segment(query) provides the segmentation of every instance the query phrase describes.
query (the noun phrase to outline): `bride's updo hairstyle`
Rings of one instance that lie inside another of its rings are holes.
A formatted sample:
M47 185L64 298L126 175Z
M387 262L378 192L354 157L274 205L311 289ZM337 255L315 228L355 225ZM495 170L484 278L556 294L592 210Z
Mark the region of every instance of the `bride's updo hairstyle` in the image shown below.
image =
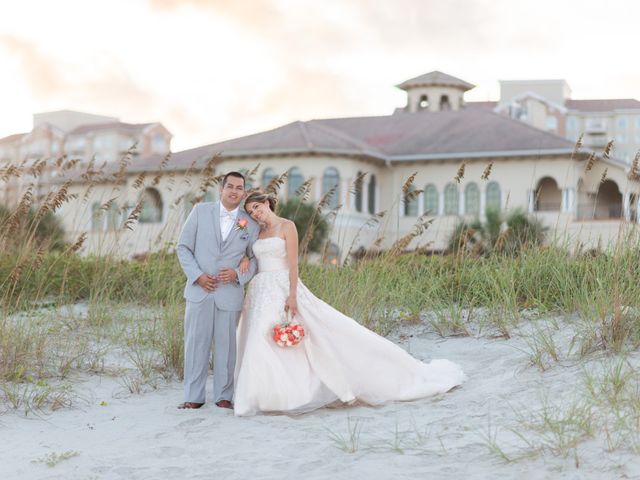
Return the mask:
M274 195L264 192L260 190L256 190L248 195L245 201L244 205L246 211L246 206L251 203L263 203L268 200L269 204L270 210L274 212L276 211L277 199Z

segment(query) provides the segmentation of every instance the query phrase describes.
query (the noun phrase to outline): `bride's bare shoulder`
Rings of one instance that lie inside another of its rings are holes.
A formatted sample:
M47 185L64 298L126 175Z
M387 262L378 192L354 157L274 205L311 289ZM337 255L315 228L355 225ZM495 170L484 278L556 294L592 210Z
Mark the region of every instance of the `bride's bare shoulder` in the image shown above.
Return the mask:
M298 235L297 234L297 229L295 223L291 220L287 219L283 219L282 228L283 232L285 235L285 237Z
M292 220L284 218L282 220L282 227L286 230L294 229L296 228L295 224Z

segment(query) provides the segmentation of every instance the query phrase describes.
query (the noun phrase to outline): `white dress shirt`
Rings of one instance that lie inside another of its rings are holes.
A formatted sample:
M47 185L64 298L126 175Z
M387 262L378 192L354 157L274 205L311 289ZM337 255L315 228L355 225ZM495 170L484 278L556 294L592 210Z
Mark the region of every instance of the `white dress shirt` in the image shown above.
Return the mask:
M225 241L229 235L236 223L237 215L240 207L236 207L233 211L228 211L220 202L220 224L222 240Z

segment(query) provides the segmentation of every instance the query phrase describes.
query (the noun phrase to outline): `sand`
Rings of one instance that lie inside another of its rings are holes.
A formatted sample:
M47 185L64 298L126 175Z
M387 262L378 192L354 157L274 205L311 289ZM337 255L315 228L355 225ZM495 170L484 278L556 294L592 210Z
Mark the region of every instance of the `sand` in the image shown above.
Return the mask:
M519 428L518 416L538 411L545 400L565 404L578 393L581 375L588 362L560 362L543 371L531 365L528 353L526 328L509 339L480 335L441 339L425 324L403 326L390 337L420 359L447 358L460 364L468 375L468 382L446 394L413 402L391 404L375 408L361 406L320 410L295 417L277 415L236 418L231 411L208 404L199 410L179 410L175 407L183 400L180 382L161 383L157 389L140 395L124 395L121 383L109 376L88 376L78 379L75 387L80 399L73 408L60 410L38 417L10 410L0 416L0 479L286 479L489 479L494 478L541 479L640 478L640 459L624 449L608 453L602 434L583 442L567 454L534 453L509 429ZM487 438L493 438L516 461L506 462L489 451ZM567 327L557 331L558 342L568 342L571 330ZM358 432L355 443L349 442L349 430ZM212 381L207 382L210 396Z

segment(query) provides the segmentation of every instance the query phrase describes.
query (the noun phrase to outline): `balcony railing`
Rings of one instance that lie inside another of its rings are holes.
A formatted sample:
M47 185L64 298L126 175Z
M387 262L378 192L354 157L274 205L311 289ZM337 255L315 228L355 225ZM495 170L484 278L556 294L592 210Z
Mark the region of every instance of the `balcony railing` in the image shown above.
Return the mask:
M578 205L576 212L576 220L606 220L621 219L623 216L623 207L619 204L613 204L611 205L598 205L594 207L594 205Z
M592 120L586 122L586 133L605 133L607 130L607 125L606 121L602 120Z
M603 147L607 145L608 141L607 137L604 135L587 135L584 139L585 146L594 147Z
M542 202L538 201L535 205L535 212L561 212L561 202Z

